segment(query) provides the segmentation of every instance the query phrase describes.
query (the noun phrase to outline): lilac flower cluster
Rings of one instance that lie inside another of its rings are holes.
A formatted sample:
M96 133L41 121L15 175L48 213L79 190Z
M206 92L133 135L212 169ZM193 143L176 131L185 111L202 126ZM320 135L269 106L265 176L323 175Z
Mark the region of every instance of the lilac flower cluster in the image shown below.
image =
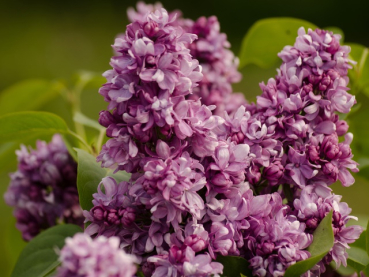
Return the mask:
M226 34L220 32L220 25L216 16L212 16L208 18L202 16L194 22L188 20L184 20L186 28L188 31L197 35L198 39L189 45L192 56L199 60L202 70L204 76L198 87L194 88L194 92L191 98L194 99L201 98L202 103L206 105L216 105L214 113L218 115L223 115L224 111L231 112L235 111L240 105L247 104L242 93L232 93L232 84L240 81L242 76L237 70L238 64L238 60L229 49L230 44L227 40Z
M112 69L104 74L108 82L99 90L109 104L108 110L100 113L100 123L107 128L108 140L97 159L103 166L132 173L131 181L118 183L111 177L104 178L93 196L94 207L89 211L83 211L87 221L91 223L85 232L92 236L118 237L124 250L137 256L144 276L220 276L224 267L214 260L219 256L235 255L247 258L255 276L282 276L289 266L311 256L307 249L313 239L313 232L328 213L333 210L334 247L314 270L321 272L332 259L338 264L346 264L348 244L358 238L362 230L359 226L345 227L351 212L346 203L340 202L341 197L333 194L328 186L339 179L345 187L354 183L350 171L357 172L357 163L353 161L350 146L352 138L345 121L339 120L336 112L347 113L355 102L355 98L347 92L349 62L348 57L349 48L339 44L339 36L326 31L300 29L295 45L286 47L279 55L283 61L276 77L261 85L262 94L254 105L239 105L229 113L214 115L214 105L207 106L206 98L197 98L196 93L209 81L212 88L220 85L211 81L202 79L201 67L195 57L210 64L219 49L218 44L224 45L225 37L220 33L215 19L199 19L196 23L180 19L159 6L147 6L140 4L137 12L130 10L129 15L132 21L125 34L117 38L113 47L117 54L111 61ZM212 44L205 49L217 49L210 53L201 50L206 43ZM343 142L338 141L340 136L346 136ZM226 87L219 90L228 93Z
M135 257L126 253L119 248L119 239L115 237L108 238L101 236L93 240L87 235L82 233L78 233L72 238L67 238L66 243L60 252L59 259L62 265L58 268L56 276L61 277L131 277L135 276L137 269L135 262L137 262Z
M295 184L301 188L310 183L321 181L331 184L338 180L345 186L353 185L354 180L348 169L357 173L357 163L353 161L350 146L352 135L347 133L348 127L347 123L339 118L336 112L348 113L355 102L355 96L349 94L347 71L351 67L348 55L350 48L339 44L340 35L334 35L330 32L319 30L314 31L310 30L306 33L302 27L298 30L299 35L294 46L287 46L279 54L283 62L275 79L270 79L267 84L261 84L262 94L257 100L257 111L259 116L273 118L274 122L266 126L273 129L285 144L290 146L284 168L287 172L285 176L287 182ZM337 137L345 135L345 141L340 143Z
M307 227L307 232L314 230L319 222L320 222L329 211L333 210L333 217L332 224L335 240L333 248L325 258L324 262L327 264L333 259L337 264L337 266L343 265L347 267L347 256L346 249L349 248L349 244L354 242L359 236L362 231L360 226L355 225L347 227L346 224L349 219L357 219L356 217L350 216L351 210L346 203L340 201L342 197L338 195L333 194L330 188L326 186L326 184L317 182L314 186L307 186L302 190L299 198L295 199L293 205L300 221L305 223ZM319 265L324 268L323 261Z
M240 73L237 69L238 65L238 58L234 56L233 52L229 50L230 46L225 33L220 33L220 25L216 16L207 17L201 17L195 21L182 18L180 10L169 13L169 17L174 19L171 24L182 27L186 32L198 35L197 39L188 45L192 57L198 60L202 68L203 79L198 82L198 86L193 89L192 93L186 97L195 100L200 98L202 103L206 105L215 105L214 114L221 115L226 111L230 113L236 110L239 106L247 103L242 93L232 93L232 84L240 81L242 77ZM160 3L153 5L147 5L142 2L137 2L137 12L131 8L128 11L128 17L131 22L142 21L146 14L162 7Z
M51 142L48 144L43 141L37 141L36 150L28 149L23 145L16 152L18 159L18 170L10 175L11 181L7 191L4 196L6 203L15 208L14 212L17 222L16 226L22 233L23 239L30 240L41 231L59 223L71 223L83 226L83 216L79 201L76 182L77 170L77 165L73 159L69 154L60 135L54 135Z

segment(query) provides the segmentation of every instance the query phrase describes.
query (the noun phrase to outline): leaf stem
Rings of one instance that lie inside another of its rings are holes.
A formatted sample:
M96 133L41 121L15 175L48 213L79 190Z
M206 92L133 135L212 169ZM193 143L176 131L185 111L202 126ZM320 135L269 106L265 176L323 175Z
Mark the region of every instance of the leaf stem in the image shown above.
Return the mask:
M80 141L85 148L90 152L88 153L93 153L93 149L92 148L81 136L74 132L70 130L68 130L68 133Z
M101 129L103 130L100 130L98 138L96 144L96 149L97 153L100 153L102 147L103 141L105 134L105 129Z

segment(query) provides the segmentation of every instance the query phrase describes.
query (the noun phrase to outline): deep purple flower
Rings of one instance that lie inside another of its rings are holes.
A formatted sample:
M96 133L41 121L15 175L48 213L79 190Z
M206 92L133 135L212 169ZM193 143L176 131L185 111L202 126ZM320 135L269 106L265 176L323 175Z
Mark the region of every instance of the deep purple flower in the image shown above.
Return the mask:
M79 205L79 201L76 182L77 165L73 159L69 154L60 135L55 135L49 144L43 141L38 141L35 150L22 145L20 150L16 151L18 159L18 170L10 175L11 182L7 191L4 196L6 203L15 208L14 213L17 220L16 226L22 233L23 239L30 240L41 231L62 222L82 225L83 221L82 211Z
M282 177L284 173L284 167L282 163L278 160L275 160L270 166L266 167L263 171L263 177L267 180L268 180L270 185L272 186L278 184L279 181Z
M138 212L137 208L133 205L133 199L127 196L128 186L128 182L122 182L118 184L116 182L112 177L105 177L99 185L97 193L93 194L94 198L92 202L94 206L90 211L84 211L83 213L86 219L85 222L92 222L86 229L85 232L90 235L96 234L110 236L106 234L117 235L121 226L129 227L132 226Z

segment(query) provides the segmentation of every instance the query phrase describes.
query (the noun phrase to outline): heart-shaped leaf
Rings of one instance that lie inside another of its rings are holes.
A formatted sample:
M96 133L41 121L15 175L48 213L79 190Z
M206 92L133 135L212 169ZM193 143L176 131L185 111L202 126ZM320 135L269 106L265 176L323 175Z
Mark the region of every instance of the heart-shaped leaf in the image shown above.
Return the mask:
M49 274L59 265L58 256L56 251L64 246L65 238L72 236L78 232L82 232L82 229L78 225L67 224L55 226L41 233L28 243L20 255L11 276L14 277L39 277L50 276Z
M357 272L359 273L361 271L369 264L369 258L365 250L362 249L357 247L351 246L350 247L350 248L346 250L348 254L347 264Z
M68 133L68 128L64 120L58 116L54 114L46 112L35 112L32 111L28 112L23 112L8 114L0 117L0 142L5 142L12 141L23 140L40 136L48 134L61 133Z
M277 55L286 45L293 45L297 36L297 30L301 27L316 29L317 26L307 21L305 21L300 19L280 17L282 18L269 18L260 20L253 24L243 39L239 56L240 60L240 69L249 64L255 64L260 67L267 68L275 65L275 63L280 60Z

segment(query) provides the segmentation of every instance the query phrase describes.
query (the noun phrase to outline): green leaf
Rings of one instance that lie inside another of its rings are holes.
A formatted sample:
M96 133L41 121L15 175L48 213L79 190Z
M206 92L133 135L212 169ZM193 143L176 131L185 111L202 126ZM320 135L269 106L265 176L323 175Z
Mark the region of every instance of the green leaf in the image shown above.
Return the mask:
M83 88L83 89L90 88L96 89L99 88L106 82L106 78L101 75L101 72L95 72L83 70L81 70L74 75L75 83L76 87Z
M366 238L365 243L366 241L366 251L368 256L369 254L369 220L366 228L366 231L362 233L365 233Z
M77 152L78 159L77 180L77 185L79 197L80 204L83 210L89 210L93 207L92 202L93 199L92 194L97 193L97 187L103 178L107 176L111 176L118 182L124 181L128 181L130 177L130 174L121 171L114 175L112 170L101 168L100 164L96 162L96 158L92 155L81 149L75 148Z
M347 121L350 127L349 131L353 133L354 137L353 141L351 144L351 148L354 155L354 159L357 160L361 158L365 158L369 157L369 145L367 139L369 135L369 128L367 128L367 119L369 115L369 97L365 94L360 92L356 97L357 102L361 104L361 108L353 114L349 113L348 118L347 116ZM364 171L359 173L359 175L363 175ZM369 180L369 175L365 177ZM368 209L364 209L365 211Z
M336 264L333 260L331 263L331 267L334 269L335 269L336 272L340 274L340 276L350 276L354 274L355 272L355 270L349 266L345 267L342 265L338 268L336 270Z
M255 64L260 67L267 68L273 66L279 59L277 55L286 45L293 45L297 36L297 32L300 27L310 28L315 29L317 26L307 21L293 18L282 17L280 18L268 18L257 21L249 30L243 39L239 56L240 60L240 69L249 64Z
M355 271L359 273L361 271L369 264L369 258L365 250L362 249L357 247L351 246L350 247L350 248L346 250L348 254L347 264L354 269L355 269Z
M368 58L369 53L369 49L362 45L354 43L347 43L351 47L350 58L357 62L357 63L353 65L353 69L349 70L350 84L351 89L352 87L351 94L358 94L362 92L369 96L369 56Z
M364 276L369 276L369 266L368 266L363 270Z
M16 159L15 150L19 148L19 144L12 142L8 142L6 143L0 144L0 172L9 172L10 168L15 167L16 163Z
M27 245L22 252L16 264L11 276L14 277L43 277L49 275L59 264L58 257L56 250L62 248L65 242L65 238L73 235L78 232L82 232L82 229L76 225L67 224L55 226L41 233L31 241Z
M284 276L289 277L300 276L311 268L316 264L330 251L333 246L334 241L334 237L332 227L332 210L321 222L313 234L313 241L307 250L310 252L311 256L310 258L298 262L287 269Z
M235 256L218 256L216 260L216 261L221 263L224 267L222 276L224 277L228 277L239 276L241 273L245 276L252 276L252 272L250 268L249 269L249 264L247 260L241 257Z
M31 112L22 112L10 114L5 115L0 117L0 142L5 142L17 140L24 140L28 138L33 138L39 136L48 134L61 133L68 133L68 128L64 120L58 116L54 114L45 112Z
M364 250L365 252L366 250L366 233L365 231L361 233L360 237L357 240L356 239L354 243L350 244L350 248L352 246L360 248Z
M52 82L44 80L32 79L30 80L25 80L15 84L9 87L0 93L0 115L21 111L32 110L39 108L58 95L61 88L61 84L57 82Z
M98 122L94 120L89 118L83 114L79 112L77 112L74 116L73 120L84 125L95 129L99 131L104 130L105 130L105 128L101 126Z

